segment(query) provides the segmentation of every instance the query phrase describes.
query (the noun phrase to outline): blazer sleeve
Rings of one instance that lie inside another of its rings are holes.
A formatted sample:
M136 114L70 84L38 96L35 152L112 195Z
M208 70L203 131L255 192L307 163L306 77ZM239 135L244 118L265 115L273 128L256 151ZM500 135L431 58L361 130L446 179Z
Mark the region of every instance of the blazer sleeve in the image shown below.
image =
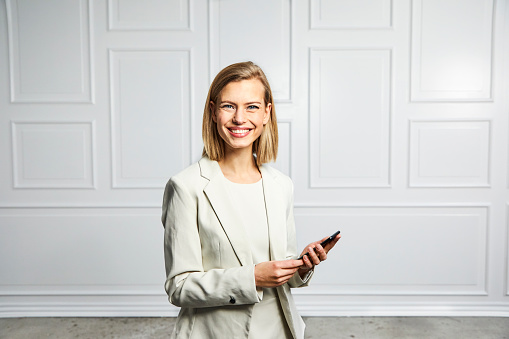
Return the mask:
M228 268L220 268L204 271L202 260L201 243L199 234L198 213L198 197L191 195L184 182L180 181L176 178L173 178L167 183L163 199L162 220L165 229L164 240L165 265L167 277L165 284L165 289L169 297L169 301L176 306L193 308L232 305L254 304L260 301L256 290L254 276L254 265Z
M294 259L298 258L296 234L294 216L294 210L293 205L294 201L293 194L293 184L290 178L289 181L289 204L287 207L287 257L289 260L290 258ZM288 282L289 286L292 288L303 287L308 286L310 280L314 272L313 269L308 272L306 276L302 279L297 271Z

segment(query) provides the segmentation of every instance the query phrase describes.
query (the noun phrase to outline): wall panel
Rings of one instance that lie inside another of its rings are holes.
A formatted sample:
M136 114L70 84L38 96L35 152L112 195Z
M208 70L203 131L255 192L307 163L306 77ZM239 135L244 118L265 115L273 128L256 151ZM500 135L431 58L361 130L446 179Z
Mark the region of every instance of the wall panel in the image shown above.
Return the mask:
M142 1L124 0L108 0L109 22L109 30L190 30L190 0L146 0Z
M9 34L10 64L11 102L93 102L93 70L91 56L91 38L90 34L91 22L90 3L86 0L75 1L55 0L44 1L16 0L7 0L7 9Z
M43 122L39 121L23 122L12 122L12 143L14 188L94 188L95 176L94 160L95 156L94 135L94 122Z
M324 50L312 49L310 59L310 115L311 187L387 187L390 183L390 104L391 82L391 50Z
M189 121L190 103L190 52L185 50L110 50L111 87L112 107L113 187L131 187L162 188L172 173L176 173L190 163L190 125Z
M299 206L295 211L299 248L303 247L318 234L331 234L337 229L341 230L342 240L315 274L312 284L301 294L353 295L358 294L381 295L424 295L428 294L449 295L486 295L488 218L488 207L359 207L355 208L341 207L324 208Z
M390 28L392 24L392 0L345 0L341 1L331 0L317 0L315 1L310 1L311 19L311 29L357 29Z
M164 295L163 285L165 280L162 243L163 229L160 220L160 209L119 208L114 210L104 209L53 209L49 210L33 209L25 209L21 211L14 209L0 209L0 257L10 259L0 261L0 272L10 272L0 276L0 294L5 295L19 294L26 295L65 294L71 295L82 294L144 294L148 293Z
M470 187L474 186L489 187L490 157L490 121L420 121L415 121L411 123L410 152L410 186L415 187Z
M492 99L491 83L492 79L493 0L451 0L447 1L433 0L413 0L412 42L411 99L415 101L488 101Z

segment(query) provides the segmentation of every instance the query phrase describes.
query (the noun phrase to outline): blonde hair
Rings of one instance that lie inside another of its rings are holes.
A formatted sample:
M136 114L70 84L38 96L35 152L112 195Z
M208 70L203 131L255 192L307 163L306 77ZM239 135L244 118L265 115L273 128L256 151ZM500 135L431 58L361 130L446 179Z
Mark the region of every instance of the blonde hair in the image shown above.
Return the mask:
M204 109L202 129L202 136L204 144L203 156L207 156L212 160L219 161L224 158L225 150L225 144L218 132L216 123L213 121L212 102L216 108L222 91L230 82L245 80L258 79L263 85L265 92L264 99L266 105L271 104L270 117L260 136L253 144L253 153L256 154L256 162L259 167L263 163L265 163L276 160L278 148L278 130L273 95L268 81L264 73L260 67L252 62L248 61L234 64L226 67L217 74L210 87Z

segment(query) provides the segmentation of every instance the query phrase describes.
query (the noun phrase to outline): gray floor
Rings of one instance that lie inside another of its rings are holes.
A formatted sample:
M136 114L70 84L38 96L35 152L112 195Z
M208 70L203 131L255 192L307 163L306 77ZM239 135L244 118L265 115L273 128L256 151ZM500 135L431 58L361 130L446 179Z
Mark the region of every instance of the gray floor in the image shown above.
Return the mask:
M480 339L509 339L509 318L495 318L481 317L477 318L463 317L456 318L436 317L379 317L375 318L345 317L331 318L313 317L304 319L307 325L306 338L311 339L344 338L428 338L439 339L443 338ZM159 338L168 338L175 322L175 318L0 318L0 339L51 338Z

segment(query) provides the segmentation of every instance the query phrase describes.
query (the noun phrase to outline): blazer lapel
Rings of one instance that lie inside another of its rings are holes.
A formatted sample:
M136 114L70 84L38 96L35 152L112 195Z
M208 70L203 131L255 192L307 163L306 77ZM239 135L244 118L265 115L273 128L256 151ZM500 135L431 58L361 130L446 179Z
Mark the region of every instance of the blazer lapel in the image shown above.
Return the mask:
M253 265L253 260L247 234L242 223L242 217L230 197L224 181L225 179L217 162L204 157L199 162L202 176L210 181L203 190L208 199L221 225L229 240L231 245L234 250L241 265Z
M271 260L281 260L286 258L287 235L286 228L286 213L282 213L285 209L284 199L286 198L282 193L279 185L276 179L270 173L265 166L261 166L260 169L262 174L264 195L267 214L267 218L269 231L269 239Z

